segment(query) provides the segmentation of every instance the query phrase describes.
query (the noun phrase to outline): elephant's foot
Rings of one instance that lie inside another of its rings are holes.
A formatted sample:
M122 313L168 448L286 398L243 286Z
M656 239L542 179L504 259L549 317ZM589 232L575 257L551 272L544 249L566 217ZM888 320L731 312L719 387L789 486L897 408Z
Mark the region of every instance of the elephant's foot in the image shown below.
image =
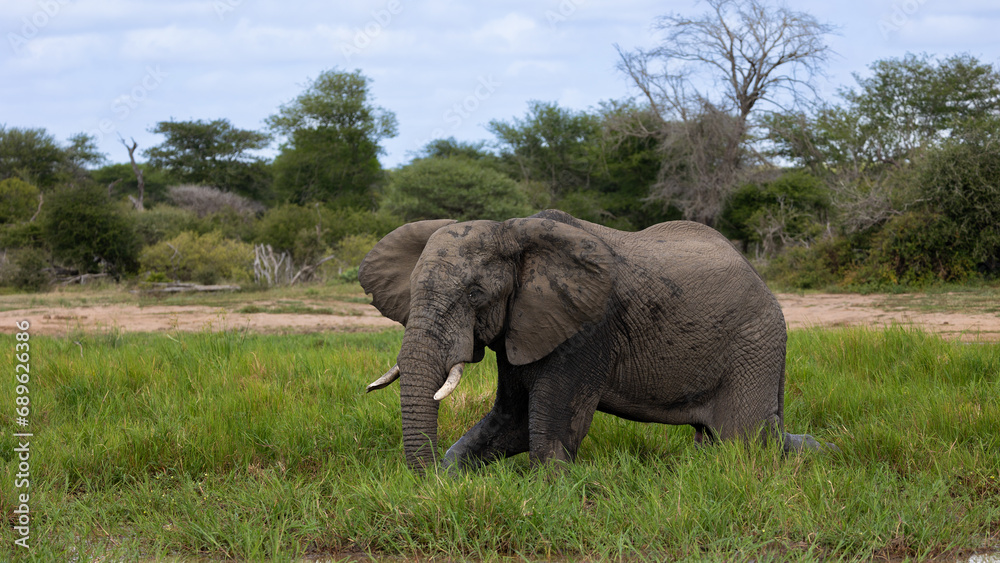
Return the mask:
M839 452L840 450L837 446L831 443L822 444L810 435L806 434L796 434L784 433L784 451L787 453L791 452L814 451L828 451Z

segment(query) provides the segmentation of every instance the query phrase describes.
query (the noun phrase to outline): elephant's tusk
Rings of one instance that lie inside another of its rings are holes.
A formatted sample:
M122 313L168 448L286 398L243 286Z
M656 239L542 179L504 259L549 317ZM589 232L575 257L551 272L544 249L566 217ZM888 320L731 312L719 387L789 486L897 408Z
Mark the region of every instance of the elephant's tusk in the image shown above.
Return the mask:
M464 366L464 363L461 362L456 364L452 367L446 380L442 386L433 397L437 401L441 401L453 392L457 387L461 378Z
M397 363L393 367L377 380L367 386L366 392L370 392L376 390L386 387L395 381L400 377L400 370Z

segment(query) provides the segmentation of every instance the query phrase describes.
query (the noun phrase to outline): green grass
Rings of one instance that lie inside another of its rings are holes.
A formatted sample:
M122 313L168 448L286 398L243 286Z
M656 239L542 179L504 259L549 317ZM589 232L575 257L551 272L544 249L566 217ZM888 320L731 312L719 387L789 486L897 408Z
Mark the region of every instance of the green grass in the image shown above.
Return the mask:
M31 551L13 546L14 488L14 385L9 374L0 387L0 507L0 560L145 560L182 559L290 560L309 555L466 559L602 559L791 560L954 557L1000 546L1000 344L964 344L912 330L800 330L790 333L785 425L841 446L842 453L788 457L735 444L695 449L690 428L637 424L598 414L576 462L563 473L531 470L522 455L459 478L433 474L417 478L403 465L397 387L365 395L364 386L393 364L402 333L259 335L231 332L166 335L112 332L61 338L31 337ZM468 370L459 389L441 405L441 446L447 447L490 408L496 374L490 358ZM0 372L12 374L13 337L3 336Z

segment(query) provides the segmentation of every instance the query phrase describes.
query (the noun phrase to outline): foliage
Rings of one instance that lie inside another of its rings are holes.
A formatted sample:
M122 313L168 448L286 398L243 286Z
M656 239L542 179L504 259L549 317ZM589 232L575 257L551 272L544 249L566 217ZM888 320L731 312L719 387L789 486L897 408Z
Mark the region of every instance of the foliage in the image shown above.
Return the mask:
M473 160L492 161L496 161L497 157L486 149L486 141L471 142L459 141L452 137L449 138L432 140L425 145L418 154L418 158L439 158L460 157Z
M438 218L450 218L458 220L482 219L503 220L532 214L526 193L516 181L501 173L476 161L459 157L418 159L406 166L392 172L382 204L385 210L399 215L408 221Z
M105 157L97 151L94 138L84 134L77 134L69 139L69 146L60 146L53 136L41 128L8 128L0 123L0 180L16 177L47 191L60 183L83 180L85 176L84 165L100 163Z
M357 276L357 272L363 259L380 239L370 234L357 234L355 235L349 235L341 239L334 249L334 254L337 258L338 271L342 274L347 273L350 279L352 269L354 280L348 281L356 281Z
M45 289L49 284L49 274L44 271L50 265L45 252L37 248L24 248L16 251L2 270L1 280L4 285L8 285L22 291L36 292Z
M130 162L104 165L88 172L94 182L100 185L107 186L112 197L118 199L128 195L138 195L138 182ZM168 187L172 184L165 170L154 168L145 163L137 163L138 168L142 171L144 182L144 206L147 207L169 201L168 192Z
M782 107L789 100L798 101L804 90L811 90L810 80L822 70L830 51L823 38L834 29L811 16L765 0L706 0L710 9L695 18L672 13L658 18L654 27L664 35L656 49L627 51L616 46L620 59L618 66L636 88L655 120L634 134L655 137L662 145L662 164L654 195L682 210L686 218L714 225L730 192L738 186L756 151L749 150L755 116L763 105ZM704 84L717 84L722 88L704 89Z
M38 208L40 191L34 186L16 177L11 177L0 181L0 224L21 222L30 219Z
M555 103L530 101L527 115L522 119L514 118L512 123L496 120L489 122L488 129L498 138L501 158L507 162L511 170L511 175L525 181L539 181L547 184L550 192L556 198L570 191L588 187L596 164L592 152L592 147L600 130L597 116L583 112L576 112L560 107Z
M288 203L268 210L262 217L256 229L256 242L270 245L278 252L289 252L294 263L299 265L310 264L321 258L323 253L329 246L326 236L326 230L332 222L329 211L318 203L307 206Z
M752 244L769 257L786 245L805 244L813 242L822 231L822 224L830 209L828 192L820 179L803 170L790 170L768 182L744 184L731 195L720 218L719 228L727 237Z
M165 135L166 141L145 151L149 166L166 170L174 182L186 184L197 184L210 186L260 201L268 201L271 197L271 173L264 159L251 153L266 148L270 143L270 136L264 133L236 128L226 118L209 121L161 121L150 132Z
M970 251L970 256L985 273L1000 274L1000 135L1000 119L993 117L963 124L962 130L943 142L941 149L929 153L919 168L918 179L921 195L926 199L928 206L953 221L957 236Z
M173 238L185 231L195 232L202 234L212 230L209 221L203 220L193 211L165 204L159 204L147 209L143 213L135 213L135 218L137 234L141 237L145 246L153 245L161 241Z
M43 216L44 241L50 246L54 261L66 264L82 273L94 273L105 271L116 278L137 271L140 240L130 215L112 201L103 187L90 185L79 187L64 187L47 196Z
M374 333L256 334L238 330L144 334L109 331L54 338L31 334L34 366L45 377L31 378L32 413L53 431L37 431L32 441L31 510L46 517L32 521L32 557L38 561L194 558L257 561L352 557L360 551L376 559L494 560L498 558L582 560L936 560L995 550L1000 507L1000 459L995 454L1000 434L1000 344L988 342L967 345L907 329L791 331L784 411L788 431L809 432L842 448L840 454L784 456L731 443L696 448L690 428L631 422L597 413L575 463L559 470L531 468L524 454L467 474L414 476L402 461L397 388L364 395L364 385L394 363L402 331ZM468 364L461 386L439 409L442 446L452 443L490 409L497 375L491 353L481 364ZM0 438L0 474L17 474L16 439L7 431ZM21 560L11 525L0 527L0 560ZM17 505L14 487L0 488L0 506L9 514ZM14 404L14 385L0 386L0 404ZM14 354L2 354L0 371L13 374Z
M921 286L934 282L965 282L975 271L975 264L970 256L967 240L963 238L957 225L951 220L936 214L923 211L914 211L893 218L872 237L871 248L867 258L853 274L848 276L845 281L850 284L879 288L896 285Z
M139 259L143 272L164 274L177 281L193 281L205 284L213 284L223 281L240 283L249 281L252 275L253 250L250 244L223 238L217 231L204 234L184 232L169 240L158 243L144 249Z
M169 198L177 207L191 211L199 217L203 217L226 210L231 210L240 215L248 216L263 212L265 207L257 202L232 192L224 191L214 187L194 185L178 185L168 188Z
M254 240L259 243L271 245L276 252L289 252L295 263L301 265L314 263L332 248L336 248L345 237L355 236L380 238L402 224L404 220L384 210L375 211L325 206L315 203L308 206L289 204L280 205L267 211L257 225Z
M282 106L277 114L266 119L270 128L285 139L274 165L275 189L279 197L291 202L302 204L313 201L336 203L341 206L370 208L374 206L372 187L383 179L377 156L382 152L380 142L397 134L396 118L392 112L372 104L370 98L369 79L358 70L347 72L332 69L323 72L294 100Z

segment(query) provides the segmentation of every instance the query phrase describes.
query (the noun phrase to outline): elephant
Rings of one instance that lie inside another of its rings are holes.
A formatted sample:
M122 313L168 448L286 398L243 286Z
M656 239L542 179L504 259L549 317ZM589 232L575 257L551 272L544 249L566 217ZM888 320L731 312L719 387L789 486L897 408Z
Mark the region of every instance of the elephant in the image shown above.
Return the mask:
M783 425L786 329L780 304L751 265L722 233L691 221L669 221L635 232L620 231L575 218L559 210L546 210L530 217L496 221L422 220L403 225L382 238L360 263L359 282L383 315L406 327L396 365L367 388L369 392L399 381L404 455L408 466L420 473L438 464L448 471L474 468L527 451L531 465L552 461L573 462L597 410L634 421L693 426L699 444L729 439L780 443L785 452L824 447L810 436L786 434ZM465 363L482 361L487 346L495 352L499 380L493 409L437 459L437 418L439 402L458 386Z

